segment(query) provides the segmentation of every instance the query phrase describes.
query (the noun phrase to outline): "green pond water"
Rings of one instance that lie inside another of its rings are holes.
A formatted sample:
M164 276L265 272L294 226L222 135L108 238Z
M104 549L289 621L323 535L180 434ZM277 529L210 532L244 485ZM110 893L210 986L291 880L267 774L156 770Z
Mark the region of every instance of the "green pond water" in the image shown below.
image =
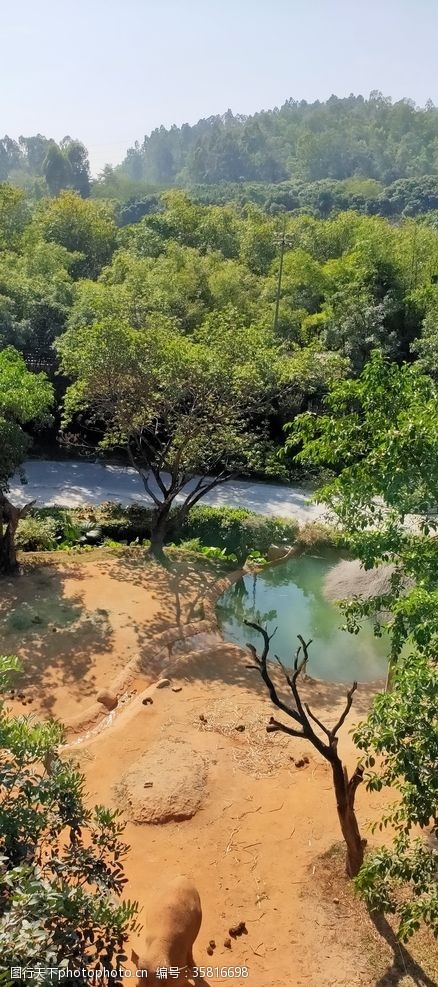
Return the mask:
M218 618L224 638L240 645L250 642L260 647L261 636L244 625L245 618L266 626L270 633L277 627L277 631L271 643L271 655L277 654L285 664L291 666L298 645L297 634L301 634L307 642L312 637L308 670L310 676L328 681L350 682L354 680L365 682L386 677L388 642L374 636L371 623L365 625L356 636L341 630L343 615L336 605L327 601L323 594L324 580L329 570L338 562L316 557L302 556L268 568L257 574L246 575L225 592L217 604Z

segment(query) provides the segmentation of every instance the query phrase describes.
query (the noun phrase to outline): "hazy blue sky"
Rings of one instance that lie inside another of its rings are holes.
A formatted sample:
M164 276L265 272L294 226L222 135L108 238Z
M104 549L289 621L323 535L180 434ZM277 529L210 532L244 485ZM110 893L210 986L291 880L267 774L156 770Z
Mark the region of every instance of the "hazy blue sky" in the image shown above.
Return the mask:
M229 107L235 112L247 113L281 104L288 96L310 100L353 92L368 95L372 88L398 99L408 95L421 105L429 98L438 103L438 3L434 0L206 0L0 0L0 132L15 137L39 132L57 139L67 134L82 139L89 148L93 170L121 160L127 147L156 126L196 122L197 118L223 112Z

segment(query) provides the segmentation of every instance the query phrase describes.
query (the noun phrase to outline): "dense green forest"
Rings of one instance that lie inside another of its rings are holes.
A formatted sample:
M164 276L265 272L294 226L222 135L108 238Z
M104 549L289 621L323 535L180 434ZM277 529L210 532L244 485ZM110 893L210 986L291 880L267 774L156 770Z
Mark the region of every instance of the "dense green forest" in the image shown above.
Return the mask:
M0 346L12 345L24 353L29 365L56 371L55 341L68 330L70 335L112 322L146 332L162 330L207 345L240 338L242 355L249 346L266 360L271 378L269 404L263 423L266 445L253 468L270 471L271 451L282 437L282 425L305 407L317 407L334 380L360 372L373 347L395 361L420 359L423 369L435 375L438 371L438 233L434 212L418 220L408 219L396 225L382 218L346 211L324 220L305 215L269 216L255 204L212 206L196 203L179 190L164 192L154 210L134 224L118 227L116 204L82 198L72 190L35 202L16 186L0 185ZM282 235L285 247L278 310L274 324ZM262 427L253 408L252 420Z
M81 142L68 136L58 143L39 134L15 140L6 135L0 141L0 180L23 188L34 201L65 189L73 189L83 196L117 202L117 224L129 224L157 209L162 191L172 186L187 188L194 203L222 205L233 202L241 206L251 202L273 215L282 210L306 212L322 218L346 209L387 217L414 216L438 209L438 111L431 103L420 109L409 99L395 103L375 91L367 100L360 95L310 104L290 99L280 108L246 117L230 113L201 120L193 126L158 128L129 150L120 166L107 165L98 177L91 179L87 150Z
M342 99L332 96L325 102L286 101L282 107L248 116L234 115L229 109L225 115L201 120L193 126L158 128L128 151L121 168L132 178L160 184L218 183L224 181L259 181L271 183L296 178L310 182L326 178L342 180L357 174L388 184L397 179L438 173L438 110L430 103L423 109L417 108L411 100L405 99L394 104L379 92L373 92L368 99L352 95Z
M272 335L283 218L266 216L258 206L210 206L194 203L183 191L164 192L153 211L136 224L117 227L115 204L83 199L69 190L33 204L20 189L4 184L0 187L0 329L2 345L13 344L24 350L51 352L51 345L67 326L81 326L119 312L135 327L147 326L160 315L178 332L188 333L233 311L233 318L244 324L261 325ZM431 345L437 313L438 239L435 214L394 225L379 217L367 217L348 210L324 221L302 214L285 219L285 248L276 339L296 357L310 349L335 354L358 371L374 343L390 356L402 360Z

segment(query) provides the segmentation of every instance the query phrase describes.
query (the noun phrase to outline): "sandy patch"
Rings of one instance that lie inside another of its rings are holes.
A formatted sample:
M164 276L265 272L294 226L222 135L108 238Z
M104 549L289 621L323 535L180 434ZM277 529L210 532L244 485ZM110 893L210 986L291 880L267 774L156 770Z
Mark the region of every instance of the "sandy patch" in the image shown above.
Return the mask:
M141 694L116 714L109 727L87 742L72 749L86 775L92 801L121 806L120 783L126 784L127 841L132 845L126 868L128 878L127 895L144 903L155 885L182 872L194 879L200 891L204 918L194 952L198 964L213 966L248 966L250 978L232 978L239 987L319 987L373 985L377 983L359 940L364 911L361 905L355 925L358 939L357 951L350 940L345 944L321 890L318 861L340 838L329 767L306 742L266 732L265 727L273 708L257 673L246 668L247 656L236 646L225 644L177 658L169 668L170 687L148 692L154 703L143 706ZM143 780L151 780L157 755L157 777L162 769L174 779L180 768L179 751L195 752L208 766L208 793L193 818L159 825L137 825L130 820L131 777L137 786L139 762ZM335 722L344 703L345 686L307 682L302 693L317 715L330 725ZM365 833L367 821L377 819L385 795L369 796L362 785L357 795L358 815ZM365 714L372 693L368 686L358 688L351 723ZM341 751L350 770L356 761L356 753L347 728L341 736ZM233 941L231 951L224 946L230 927L244 919L249 934ZM206 953L210 938L217 942L213 958ZM214 986L225 981L214 974L205 981ZM163 769L159 753L164 750L169 754ZM309 761L297 768L305 755Z
M142 666L141 686L157 678L170 652L170 642L184 635L187 626L203 620L206 610L206 601L223 579L223 572L211 566L199 564L190 559L176 560L168 570L147 559L143 550L131 550L113 555L104 549L88 554L47 553L25 558L23 575L2 581L0 599L0 632L3 652L18 655L24 668L17 682L16 693L24 693L24 701L15 697L10 704L15 711L55 717L66 722L79 716L88 709L102 690L111 690L129 664L138 656ZM150 644L169 631L169 647L153 649Z

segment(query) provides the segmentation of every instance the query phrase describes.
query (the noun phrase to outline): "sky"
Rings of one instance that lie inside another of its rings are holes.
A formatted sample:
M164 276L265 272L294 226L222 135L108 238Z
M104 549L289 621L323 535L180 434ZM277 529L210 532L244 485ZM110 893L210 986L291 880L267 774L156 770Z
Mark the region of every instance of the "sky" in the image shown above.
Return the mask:
M246 114L280 105L288 98L312 100L378 90L396 100L408 96L421 106L429 98L438 104L438 2L432 0L215 0L0 0L0 133L15 137L40 133L58 140L67 134L84 142L88 148L94 175L107 163L118 164L129 146L160 125L189 123L228 110Z

